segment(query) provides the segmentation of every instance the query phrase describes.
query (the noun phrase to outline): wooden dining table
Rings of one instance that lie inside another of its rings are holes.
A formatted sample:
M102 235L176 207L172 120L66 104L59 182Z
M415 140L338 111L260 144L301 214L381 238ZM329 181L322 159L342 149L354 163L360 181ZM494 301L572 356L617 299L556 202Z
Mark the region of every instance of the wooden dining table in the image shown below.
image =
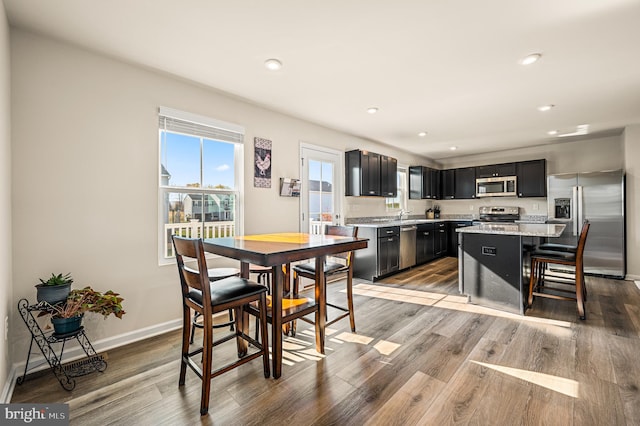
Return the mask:
M316 349L319 353L324 353L325 324L326 320L326 283L323 271L326 256L366 248L368 240L363 238L299 233L275 233L208 239L203 240L205 251L222 256L239 260L241 264L241 275L245 278L249 278L249 264L253 264L271 267L273 272L273 287L271 292L272 346L273 378L281 377L283 342L282 332L283 318L282 310L284 289L289 287L289 265L293 262L315 258L315 315Z

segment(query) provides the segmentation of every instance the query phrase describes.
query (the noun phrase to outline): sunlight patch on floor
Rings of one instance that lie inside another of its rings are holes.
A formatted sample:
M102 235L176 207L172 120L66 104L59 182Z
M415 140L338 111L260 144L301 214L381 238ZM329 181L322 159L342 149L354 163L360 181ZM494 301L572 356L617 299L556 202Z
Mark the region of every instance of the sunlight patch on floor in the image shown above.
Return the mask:
M415 290L366 284L359 284L353 287L353 293L359 295L398 301L447 309L493 316L534 323L569 328L573 327L571 322L528 316L524 316L492 309L468 303L466 296L451 295Z
M372 341L374 340L373 338L369 337L348 332L344 332L339 335L335 337L335 338L343 341L355 343L359 343L367 345Z
M380 341L374 345L374 348L382 355L388 356L401 346L400 344L395 343L382 340Z
M315 348L315 330L312 328L299 331L295 337L285 336L283 340L283 364L289 366L306 361L319 361L326 357L326 353L334 351L334 348L325 345L325 354L318 353ZM335 344L352 343L369 346L375 341L375 338L349 332L342 332L326 340ZM372 346L382 355L388 356L402 345L395 343L383 340L379 340ZM326 328L327 333L336 334L338 330Z
M579 384L577 381L557 376L536 372L508 367L471 360L471 362L494 370L511 376L531 383L574 398L578 398Z
M640 281L634 281L636 286L637 286L638 289L640 289Z

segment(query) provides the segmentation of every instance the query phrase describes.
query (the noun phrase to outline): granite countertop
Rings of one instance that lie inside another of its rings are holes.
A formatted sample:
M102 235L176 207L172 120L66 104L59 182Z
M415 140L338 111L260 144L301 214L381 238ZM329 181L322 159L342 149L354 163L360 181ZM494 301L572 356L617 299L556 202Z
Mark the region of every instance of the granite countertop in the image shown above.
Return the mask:
M471 222L473 219L461 218L454 218L442 217L438 219L418 219L412 218L400 220L395 219L375 219L365 222L351 222L346 224L361 227L370 227L377 228L395 226L406 226L429 223L435 223L455 221L460 221Z
M525 224L521 223L511 224L506 224L484 224L461 228L459 228L455 231L463 233L489 234L510 235L530 236L535 237L559 237L564 229L566 225L562 224Z

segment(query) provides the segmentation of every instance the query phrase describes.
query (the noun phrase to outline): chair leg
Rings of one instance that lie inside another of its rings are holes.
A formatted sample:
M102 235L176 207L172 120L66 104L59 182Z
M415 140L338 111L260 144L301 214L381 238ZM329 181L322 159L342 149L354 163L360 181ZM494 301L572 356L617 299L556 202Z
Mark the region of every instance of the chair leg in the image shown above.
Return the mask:
M533 257L531 260L530 277L529 286L528 307L531 308L533 300L533 293L536 280L536 275L538 264L538 263Z
M179 379L179 386L183 386L185 383L187 363L186 360L188 356L189 346L191 340L192 342L192 335L190 339L189 333L191 322L191 314L190 310L187 306L183 306L183 335L181 353L181 363Z
M581 320L585 320L586 318L584 303L583 284L584 282L582 266L576 265L576 275L575 279L576 287L576 296L578 313Z
M260 309L259 313L260 317L260 332L262 336L261 344L262 344L264 378L270 377L269 354L268 336L267 325L267 305L266 296L263 292L260 299Z
M288 335L292 337L296 337L297 320L293 320L285 325L285 335ZM291 291L294 297L298 295L299 291L299 286L300 276L294 269L293 274L293 285Z
M247 341L242 338L242 333L246 333L245 327L248 328L248 312L244 312L242 307L235 308L236 338L238 357L241 358L245 356L248 352L248 348Z
M351 331L355 333L356 329L355 324L355 317L353 301L352 283L353 281L353 271L350 267L347 273L347 299L349 315Z
M203 415L207 414L208 410L210 394L211 379L212 374L211 370L212 362L213 338L212 316L210 315L204 315L203 341L202 364L202 382L201 403L200 414Z
M189 343L192 344L194 343L194 339L196 327L196 322L199 315L200 317L200 313L198 312L194 312L192 319L190 319L192 325L191 328L190 340Z

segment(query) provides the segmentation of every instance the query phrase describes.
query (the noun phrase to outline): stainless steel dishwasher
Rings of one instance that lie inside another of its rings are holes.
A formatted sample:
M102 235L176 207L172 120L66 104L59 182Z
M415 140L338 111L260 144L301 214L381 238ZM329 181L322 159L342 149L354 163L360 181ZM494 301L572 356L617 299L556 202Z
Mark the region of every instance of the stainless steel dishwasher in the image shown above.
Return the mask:
M400 231L400 251L399 268L404 269L416 265L416 234L417 226L401 226Z

